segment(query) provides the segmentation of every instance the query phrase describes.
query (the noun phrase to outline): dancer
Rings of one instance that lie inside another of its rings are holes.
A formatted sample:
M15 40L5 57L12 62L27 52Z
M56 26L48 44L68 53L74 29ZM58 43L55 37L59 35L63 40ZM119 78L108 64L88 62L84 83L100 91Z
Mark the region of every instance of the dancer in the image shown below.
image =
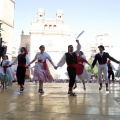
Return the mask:
M39 51L35 56L35 57L28 65L28 66L33 63L37 60L38 60L35 65L34 70L33 80L38 81L39 81L39 88L38 92L42 94L44 94L43 87L43 82L52 82L53 80L53 78L50 72L47 64L47 60L49 60L49 61L53 66L56 70L56 67L53 62L49 54L45 52L45 47L46 46L42 45L38 48L40 49L40 53Z
M85 54L81 51L80 50L79 55L86 60L86 58ZM84 61L83 63L84 67L86 64Z
M80 51L78 56L77 57L76 73L76 78L74 90L77 86L77 82L78 80L82 80L83 85L83 89L86 90L85 82L86 78L87 80L90 79L91 75L89 72L88 73L85 67L85 63L87 63L91 68L91 66L86 59L83 58L83 53L84 52ZM82 53L82 54L81 55L81 53Z
M72 95L70 96L75 96L76 95L73 91L73 87L75 83L76 71L77 58L77 54L78 54L81 48L81 46L78 39L77 41L76 39L76 41L78 45L77 44L77 49L74 53L73 50L73 46L71 45L68 46L68 52L63 55L63 56L57 65L57 69L58 67L62 67L65 63L66 61L67 65L67 69L69 78L69 85L68 94Z
M102 75L102 70L104 73L106 87L106 91L109 91L108 86L108 76L107 72L108 74L107 60L108 58L113 61L119 64L120 62L115 59L108 54L110 53L104 52L105 49L103 45L99 45L101 46L98 46L100 52L99 53L95 55L95 59L94 59L92 64L92 68L94 68L95 65L98 60L99 65L98 63L98 77L100 86L99 89L100 91L102 88L102 77L101 79Z
M20 85L20 92L24 91L25 76L26 70L26 63L29 64L30 62L27 50L25 47L21 47L21 54L19 54L12 64L10 66L14 65L18 60L18 65L16 74L17 78L18 85Z
M112 77L112 81L114 84L114 71L113 70L117 71L116 70L114 66L113 66L110 60L109 59L107 63L108 69L108 75L109 83L111 83L110 80L111 75Z
M7 55L3 55L2 58L3 59L1 64L2 66L2 68L0 70L0 78L3 90L4 88L7 89L7 84L8 82L12 82L14 79L12 75L12 72L9 66L10 62L8 59L8 56Z

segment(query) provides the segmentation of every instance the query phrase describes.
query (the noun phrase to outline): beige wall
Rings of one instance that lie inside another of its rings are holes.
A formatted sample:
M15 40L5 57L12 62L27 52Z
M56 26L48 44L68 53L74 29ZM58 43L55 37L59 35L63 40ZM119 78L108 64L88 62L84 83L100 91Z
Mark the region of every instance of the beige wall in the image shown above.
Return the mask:
M30 35L21 35L21 40L20 47L26 47L28 51L28 55L30 55Z
M11 58L12 54L12 44L13 32L13 28L12 28L7 25L3 23L2 26L2 27L4 31L2 31L2 35L3 41L7 42L4 44L7 45L7 53Z
M12 56L12 43L13 35L14 21L14 12L15 0L0 0L0 20L2 24L1 28L3 29L2 34L3 41L7 42L6 43L5 45L7 45L7 53L10 59Z
M3 16L3 12L4 6L3 5L4 1L2 0L0 0L0 20L2 20Z

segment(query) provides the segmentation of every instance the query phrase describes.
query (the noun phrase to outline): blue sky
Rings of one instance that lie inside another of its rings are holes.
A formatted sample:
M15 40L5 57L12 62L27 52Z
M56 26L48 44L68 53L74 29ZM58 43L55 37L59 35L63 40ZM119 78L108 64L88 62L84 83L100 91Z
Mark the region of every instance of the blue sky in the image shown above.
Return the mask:
M14 33L17 37L20 36L22 30L24 30L26 35L27 34L29 33L30 25L32 19L35 20L37 19L37 11L39 8L43 8L45 10L46 18L55 18L56 12L58 9L62 9L64 12L64 19L69 23L71 31L78 33L83 30L85 30L86 36L90 40L94 38L96 34L108 33L111 37L113 39L117 41L120 40L120 12L119 14L120 8L120 0L23 0L16 0L15 7L15 12L14 19L15 17L14 24Z

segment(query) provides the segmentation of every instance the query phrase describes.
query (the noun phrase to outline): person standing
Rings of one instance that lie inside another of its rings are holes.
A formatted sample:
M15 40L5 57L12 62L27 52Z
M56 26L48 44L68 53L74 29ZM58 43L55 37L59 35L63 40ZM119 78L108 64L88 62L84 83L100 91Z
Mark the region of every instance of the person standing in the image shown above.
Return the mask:
M103 71L105 79L106 89L106 91L109 91L108 86L108 72L107 59L109 59L119 64L120 62L115 59L108 54L110 53L104 52L105 49L103 45L99 45L101 46L98 46L99 50L99 53L96 54L92 64L92 68L94 68L95 65L98 60L99 65L98 63L98 77L100 86L99 89L100 91L102 88L102 71Z
M111 83L110 80L111 75L112 77L112 81L114 84L114 71L113 70L117 71L116 70L114 66L113 66L110 60L107 61L108 71L108 75L109 83Z
M24 91L25 76L26 72L26 63L29 64L30 62L30 61L27 50L25 47L21 47L21 48L20 52L21 50L21 54L19 54L12 64L10 66L14 65L18 60L18 65L16 73L18 85L20 85L20 92Z
M77 49L74 53L73 50L74 50L72 45L69 45L68 48L68 52L63 55L63 56L57 65L57 69L58 67L62 67L65 63L66 61L67 65L67 69L69 78L69 85L68 94L72 95L70 96L75 96L76 95L73 91L73 87L75 83L76 73L76 69L77 59L77 55L79 52L81 48L81 46L78 39L77 41L76 39L76 41L78 45L77 44Z
M43 85L44 82L52 82L54 80L49 70L49 68L47 64L47 60L49 60L49 61L53 66L56 70L56 67L53 62L50 56L46 51L45 53L45 47L46 46L42 45L40 47L39 46L40 52L36 53L35 58L27 65L29 66L36 61L37 61L34 67L34 71L33 80L38 81L39 81L39 87L38 92L42 94L44 94Z

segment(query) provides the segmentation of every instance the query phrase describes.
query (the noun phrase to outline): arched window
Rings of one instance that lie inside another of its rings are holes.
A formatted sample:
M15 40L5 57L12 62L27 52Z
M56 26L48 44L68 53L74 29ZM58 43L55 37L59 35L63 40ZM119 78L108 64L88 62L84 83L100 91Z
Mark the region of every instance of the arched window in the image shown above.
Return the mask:
M44 25L44 30L48 30L48 26L46 25Z
M40 15L41 19L43 16L44 15Z
M49 25L49 30L52 30L52 25Z
M53 28L53 30L56 30L56 25L54 25Z
M58 18L61 18L61 16L58 16Z

